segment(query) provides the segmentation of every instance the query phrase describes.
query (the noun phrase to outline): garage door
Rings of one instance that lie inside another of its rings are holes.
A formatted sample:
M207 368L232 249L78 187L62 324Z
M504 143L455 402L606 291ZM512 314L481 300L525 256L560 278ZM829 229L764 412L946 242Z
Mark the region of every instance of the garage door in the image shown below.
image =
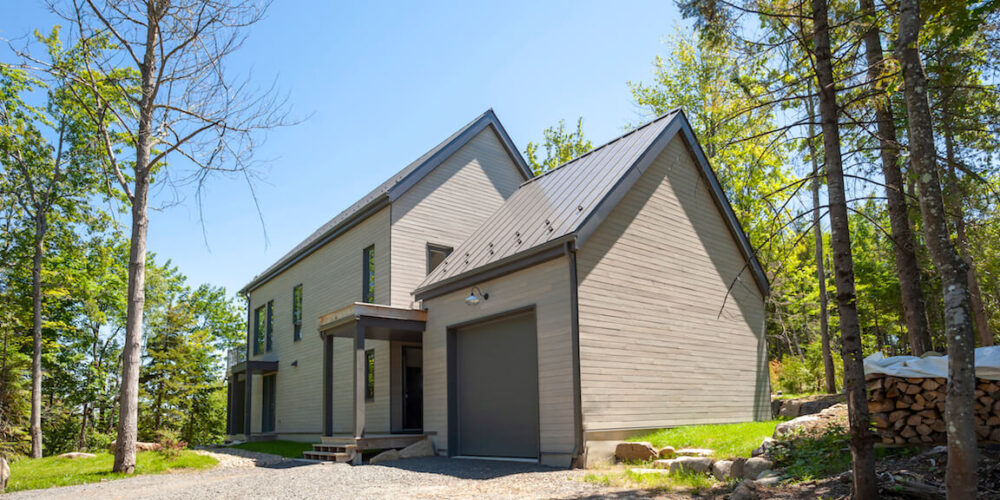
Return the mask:
M530 312L458 329L455 335L457 416L458 446L460 455L523 458L537 458L539 449L537 344L534 313Z

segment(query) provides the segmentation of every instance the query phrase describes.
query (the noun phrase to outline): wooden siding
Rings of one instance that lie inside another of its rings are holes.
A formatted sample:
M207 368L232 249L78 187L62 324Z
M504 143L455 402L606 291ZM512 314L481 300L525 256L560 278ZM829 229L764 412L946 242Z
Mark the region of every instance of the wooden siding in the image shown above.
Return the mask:
M410 307L413 303L412 291L425 279L427 272L426 248L428 243L455 248L463 241L515 191L524 179L492 128L486 128L393 203L391 209L392 239L391 306Z
M578 252L582 400L585 432L653 428L687 424L737 422L765 418L769 412L763 300L750 272L745 269L727 300L726 289L744 266L744 258L680 137L672 141Z
M562 257L477 285L491 297L476 306L469 306L464 301L469 292L462 290L423 301L429 315L423 343L424 365L424 430L431 433L438 450L446 450L448 445L447 364L447 331L449 326L528 306L534 306L537 321L539 376L540 448L543 463L568 467L574 445L570 291L568 260Z
M376 254L376 303L386 304L390 303L390 231L389 226L390 210L388 206L251 292L250 301L251 310L274 299L273 350L251 357L255 360L279 360L279 370L276 379L276 432L280 434L314 436L322 431L322 370L323 364L322 341L318 334L318 321L320 316L362 299L362 251L374 243ZM335 395L334 404L335 431L344 432L353 429L353 342L349 339L335 339L334 370ZM389 357L388 342L368 340L365 346L376 349L376 400L367 405L367 431L372 432L387 432L389 428ZM303 284L302 340L293 342L292 307L292 289L297 284ZM256 433L260 427L260 377L254 377L253 428Z

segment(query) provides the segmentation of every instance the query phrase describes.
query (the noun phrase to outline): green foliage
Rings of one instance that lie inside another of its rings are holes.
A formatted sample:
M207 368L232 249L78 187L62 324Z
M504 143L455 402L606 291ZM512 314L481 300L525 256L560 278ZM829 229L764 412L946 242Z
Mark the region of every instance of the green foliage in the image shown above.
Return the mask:
M570 131L565 130L565 120L560 120L557 126L546 128L543 133L544 139L542 146L545 151L545 158L539 160L538 155L539 146L532 142L528 143L525 150L525 158L535 175L539 175L547 171L557 167L593 149L591 142L585 138L582 128L583 117L577 119L576 130Z
M715 479L708 475L690 472L681 472L669 474L653 473L642 473L631 470L627 470L623 472L592 472L584 475L584 481L607 487L626 487L632 489L636 488L653 491L659 493L675 491L681 491L688 494L698 495L707 490L719 484Z
M780 467L785 473L800 481L807 481L821 478L840 473L851 468L851 458L849 450L849 436L841 426L829 426L820 435L810 434L796 434L789 440L778 443L772 451L776 466Z
M290 458L302 458L304 452L313 450L311 443L282 440L274 440L272 441L262 441L242 443L234 447L236 448L256 452L272 454Z
M66 459L55 457L47 457L39 459L29 459L25 458L14 461L11 465L11 475L7 491L19 491L89 483L123 478L129 475L108 472L112 469L113 455L102 451L93 458ZM214 467L219 461L213 457L192 451L183 451L173 460L168 459L158 452L138 452L135 474L155 474L180 469L202 469Z
M769 363L772 393L779 390L785 393L801 394L810 393L820 393L825 391L825 374L821 346L817 343L811 343L805 347L804 359L793 355L785 355L779 360L772 361ZM832 356L837 382L842 380L843 363L839 352L833 352Z
M752 451L758 447L764 438L772 436L778 420L764 421L727 424L684 426L657 430L647 434L632 437L628 441L648 441L657 447L670 446L677 448L688 447L713 449L715 459L723 459L735 457L749 457Z
M161 445L158 452L168 460L176 460L187 446L187 443L180 438L180 433L174 430L168 429L162 429L156 432L156 442Z

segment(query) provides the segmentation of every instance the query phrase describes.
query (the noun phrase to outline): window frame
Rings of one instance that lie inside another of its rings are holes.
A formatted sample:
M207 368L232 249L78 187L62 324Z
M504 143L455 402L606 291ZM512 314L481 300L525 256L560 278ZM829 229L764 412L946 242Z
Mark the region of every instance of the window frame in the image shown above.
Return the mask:
M293 341L300 341L302 338L302 312L303 290L303 286L301 283L294 286L292 293L292 311L293 333Z
M265 306L262 305L254 309L253 342L253 355L259 355L263 346L263 329L266 329L266 323L262 325L262 320L265 316Z
M363 250L362 265L362 298L361 302L368 303L375 303L375 245L370 245Z
M368 402L374 401L375 397L375 349L367 349L365 352L365 401Z
M435 251L444 253L444 259L440 262L442 263L447 259L454 250L454 247L427 242L426 245L425 255L426 269L426 274L429 275L437 267L431 267L431 253Z

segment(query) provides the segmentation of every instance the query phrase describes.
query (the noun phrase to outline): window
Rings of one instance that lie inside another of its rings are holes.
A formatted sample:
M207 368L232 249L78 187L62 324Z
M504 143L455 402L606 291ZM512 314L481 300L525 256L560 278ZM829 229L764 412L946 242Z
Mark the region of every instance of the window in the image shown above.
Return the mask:
M374 246L369 246L363 250L363 285L362 302L371 303L375 303L375 277Z
M273 299L267 303L266 318L266 351L272 351L273 318Z
M302 321L302 283L293 287L292 308L293 330L293 341L299 341L302 337L301 333Z
M366 370L365 377L365 401L374 401L375 369L375 353L373 349L365 351Z
M427 274L429 274L441 264L450 254L453 250L453 248L427 243Z
M254 310L254 337L253 352L255 355L261 353L264 349L264 333L266 329L265 319L266 320L264 305Z

